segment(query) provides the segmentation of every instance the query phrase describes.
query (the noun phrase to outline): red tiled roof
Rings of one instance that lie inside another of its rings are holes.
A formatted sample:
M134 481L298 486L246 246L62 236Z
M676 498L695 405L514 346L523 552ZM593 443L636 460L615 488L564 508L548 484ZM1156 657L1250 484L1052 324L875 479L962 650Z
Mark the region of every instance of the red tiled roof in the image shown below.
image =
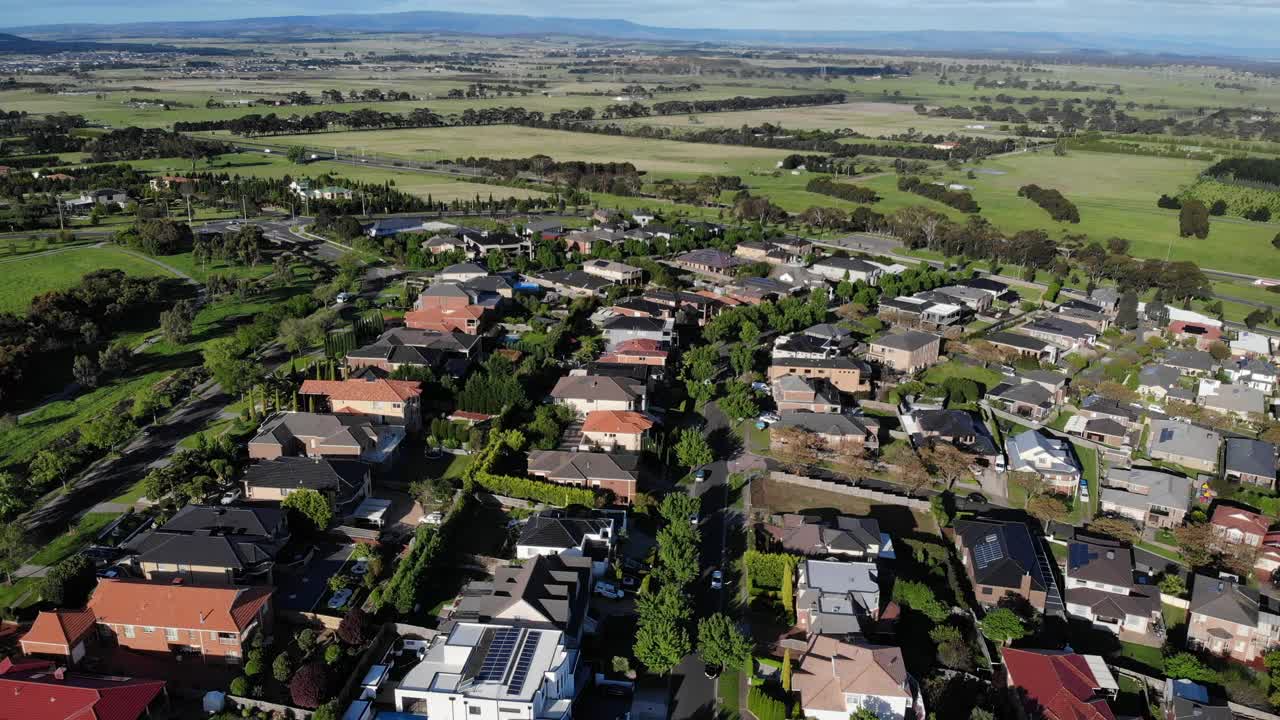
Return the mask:
M616 343L615 352L639 351L648 352L656 352L661 351L661 343L657 340L650 338L633 338Z
M583 432L598 432L622 434L637 434L642 433L653 427L655 423L648 417L642 413L631 411L591 411L586 417L582 427Z
M1183 321L1173 321L1168 328L1169 332L1176 335L1183 334L1186 329L1193 326L1202 332L1196 332L1197 336L1208 339L1216 339L1222 337L1222 333L1220 328L1214 326L1198 323Z
M377 378L351 379L340 381L307 380L301 385L300 393L306 395L325 395L332 401L359 402L377 401L390 402L401 402L421 395L421 384L416 381L390 380Z
M1098 683L1084 657L1077 654L1048 651L1038 651L1003 648L1001 652L1012 684L1024 690L1026 703L1039 705L1040 715L1047 720L1115 720L1114 714L1104 698L1097 693Z
M1212 514L1211 524L1228 529L1235 529L1247 534L1254 534L1264 538L1270 525L1268 517L1241 508L1219 505Z
M235 633L242 632L250 626L257 614L269 600L273 590L265 587L204 587L119 580L102 580L90 599L88 609L93 612L99 624L128 625Z
M96 676L67 671L57 671L52 663L45 661L25 661L16 663L6 658L0 665L0 718L28 720L137 720L163 690L165 685L162 681L120 677Z
M496 416L489 414L469 411L457 410L452 413L449 417L450 420L465 420L475 422L479 422L491 419Z
M94 627L96 620L95 615L87 610L57 610L50 612L40 612L31 628L22 638L23 643L63 646L69 648L82 638Z

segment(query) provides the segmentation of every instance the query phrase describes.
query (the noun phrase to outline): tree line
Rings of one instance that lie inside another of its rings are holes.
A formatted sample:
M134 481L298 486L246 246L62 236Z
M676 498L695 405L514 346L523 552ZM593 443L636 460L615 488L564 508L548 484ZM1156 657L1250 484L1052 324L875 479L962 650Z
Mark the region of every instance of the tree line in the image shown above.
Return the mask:
M980 213L980 207L967 190L956 190L950 189L944 184L923 181L917 176L910 175L900 177L897 182L897 186L900 191L910 192L935 201L940 202L962 212L969 213Z
M1050 188L1043 188L1034 184L1028 184L1019 188L1018 197L1025 197L1036 203L1050 215L1052 219L1062 222L1079 223L1080 219L1077 207L1062 195L1060 191Z
M869 204L878 202L881 198L874 190L849 183L839 183L828 177L815 177L808 181L805 191L826 195L861 204Z

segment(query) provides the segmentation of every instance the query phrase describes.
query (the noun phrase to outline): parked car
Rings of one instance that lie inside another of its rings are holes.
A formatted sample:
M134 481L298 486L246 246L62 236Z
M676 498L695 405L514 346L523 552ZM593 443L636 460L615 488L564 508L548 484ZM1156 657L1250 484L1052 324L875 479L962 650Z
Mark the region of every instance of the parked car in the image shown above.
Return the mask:
M621 582L623 589L631 589L633 590L639 586L640 581L637 577L630 575L623 575Z
M351 298L351 294L347 292L339 292L335 298L335 303L340 305L348 302Z
M609 599L621 599L624 595L623 591L611 583L605 582L597 582L594 589L597 594Z
M984 504L988 503L988 499L981 493L977 492L972 492L967 495L966 498L969 502Z
M330 598L326 606L332 610L338 610L344 607L350 600L353 594L352 589L341 589L334 593Z
M723 574L718 568L711 573L710 584L712 589L719 590L723 588Z
M695 482L704 482L708 478L709 474L706 468L699 468L694 474Z
M689 515L690 524L696 526L699 522L699 517L698 513L693 513Z
M352 575L358 576L362 576L367 573L369 568L368 563L366 560L361 559L354 562L349 569Z
M779 422L781 418L777 413L767 412L759 415L757 419L762 422L770 424Z
M721 667L709 664L705 664L704 667L704 676L709 679L714 679L718 677L722 671Z
M419 520L419 524L436 525L440 525L443 521L443 513L438 511L423 515Z
M233 488L233 489L226 491L221 497L219 501L221 505L231 505L240 499L244 492L238 488Z
M1163 412L1163 409L1160 405L1152 403L1154 404L1148 404L1146 409L1151 412L1159 413Z

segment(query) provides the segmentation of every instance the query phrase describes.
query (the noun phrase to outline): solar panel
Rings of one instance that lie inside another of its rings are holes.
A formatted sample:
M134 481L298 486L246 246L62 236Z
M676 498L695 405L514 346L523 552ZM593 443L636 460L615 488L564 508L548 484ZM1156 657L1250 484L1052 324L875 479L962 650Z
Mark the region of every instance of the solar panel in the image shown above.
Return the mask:
M528 676L541 635L541 631L529 630L526 635L517 660L516 666L508 687L508 693L512 695L519 695L522 691Z
M985 568L991 564L1003 558L1003 552L999 543L993 540L994 536L988 536L987 540L975 546L973 551L975 562L978 568Z
M500 682L515 650L516 642L519 636L519 630L514 628L502 628L496 630L480 669L475 678L477 683L490 682Z

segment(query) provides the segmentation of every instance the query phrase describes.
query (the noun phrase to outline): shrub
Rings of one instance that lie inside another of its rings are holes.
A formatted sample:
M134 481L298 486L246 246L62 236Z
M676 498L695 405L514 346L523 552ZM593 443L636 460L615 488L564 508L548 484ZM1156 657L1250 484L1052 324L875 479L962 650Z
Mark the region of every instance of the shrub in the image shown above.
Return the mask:
M300 668L291 679L289 684L290 696L294 703L302 708L312 709L320 706L327 692L328 677L323 665L316 663L310 663Z
M342 649L340 645L336 644L330 644L325 648L324 657L325 663L329 665L334 665L339 661L342 655Z
M353 607L344 617L337 630L337 634L340 640L350 646L357 647L365 645L370 639L369 635L368 618L365 612L358 607Z
M748 709L759 720L785 720L787 713L786 703L766 693L762 687L752 687L748 695Z
M249 691L249 679L245 676L241 675L233 679L230 683L229 688L230 694L243 697L247 696Z

